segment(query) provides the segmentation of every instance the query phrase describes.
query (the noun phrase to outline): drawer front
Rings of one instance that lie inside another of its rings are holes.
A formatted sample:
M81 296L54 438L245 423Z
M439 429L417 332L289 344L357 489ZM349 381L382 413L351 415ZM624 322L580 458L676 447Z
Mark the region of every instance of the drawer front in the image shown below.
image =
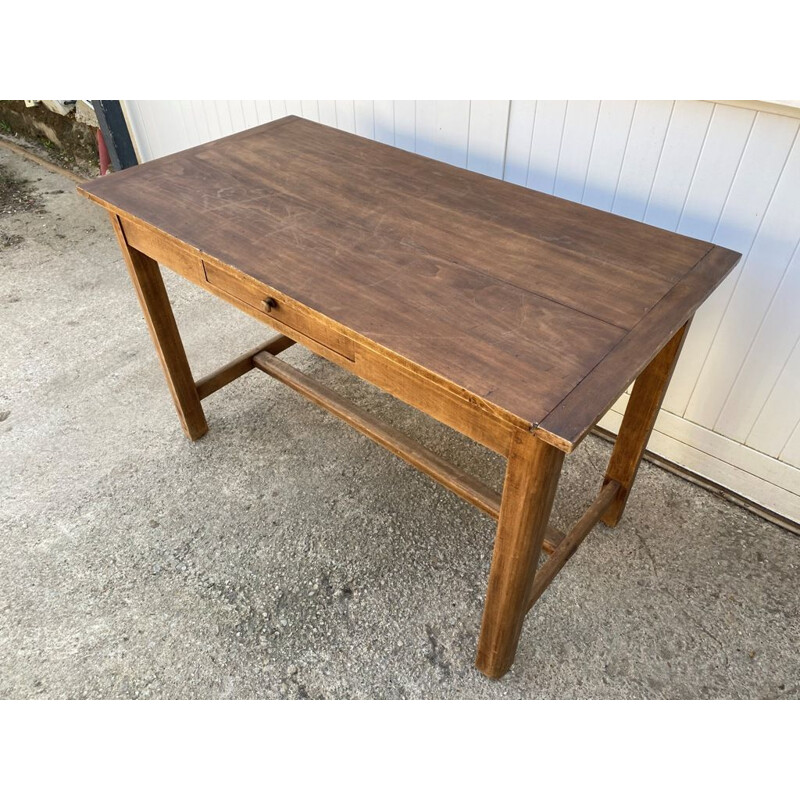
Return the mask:
M152 229L147 226L129 219L119 218L128 245L150 257L161 264L197 283L205 283L202 260L199 254L166 234Z
M213 263L206 260L203 264L207 281L217 288L245 303L263 314L267 321L271 319L283 326L290 329L286 334L291 337L293 332L300 334L352 361L354 357L354 341L345 334L316 316L305 307L282 294L269 289L251 277L223 265Z

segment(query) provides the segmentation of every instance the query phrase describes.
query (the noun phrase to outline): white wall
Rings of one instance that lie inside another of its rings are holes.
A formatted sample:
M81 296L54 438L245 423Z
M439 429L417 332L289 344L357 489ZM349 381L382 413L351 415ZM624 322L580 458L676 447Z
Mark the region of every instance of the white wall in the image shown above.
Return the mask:
M144 161L292 113L463 167L742 251L744 259L697 314L650 445L655 452L800 523L800 165L799 118L703 101L371 101L128 101L124 106L140 156ZM604 426L615 431L626 396L604 420Z

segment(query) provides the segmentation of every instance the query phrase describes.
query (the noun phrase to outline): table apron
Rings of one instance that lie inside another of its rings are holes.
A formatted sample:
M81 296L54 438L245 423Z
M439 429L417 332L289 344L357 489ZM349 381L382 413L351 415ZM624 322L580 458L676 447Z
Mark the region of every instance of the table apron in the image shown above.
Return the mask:
M302 314L295 314L290 318L296 327L255 304L254 281L244 276L243 289L231 294L231 268L227 267L226 280L208 281L207 270L209 263L216 277L222 275L219 262L205 257L196 249L137 220L117 215L128 246L141 252L254 318L303 345L313 352L354 374L440 422L502 455L507 455L512 437L521 427L498 416L480 403L480 399L457 395L446 387L374 349L360 337L343 341L342 327L335 335L321 333L320 322L315 319L310 324L304 323ZM281 295L279 301L291 303L296 311L301 305ZM266 299L272 290L264 285L260 290ZM311 320L312 311L305 318Z

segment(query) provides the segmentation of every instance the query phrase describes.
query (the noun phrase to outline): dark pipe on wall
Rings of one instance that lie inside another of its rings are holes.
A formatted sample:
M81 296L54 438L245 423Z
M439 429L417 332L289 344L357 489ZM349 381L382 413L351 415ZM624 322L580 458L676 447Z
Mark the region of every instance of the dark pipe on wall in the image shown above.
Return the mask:
M107 152L115 172L139 164L136 155L126 121L123 114L120 102L116 100L93 100L92 103ZM101 142L98 138L98 147Z

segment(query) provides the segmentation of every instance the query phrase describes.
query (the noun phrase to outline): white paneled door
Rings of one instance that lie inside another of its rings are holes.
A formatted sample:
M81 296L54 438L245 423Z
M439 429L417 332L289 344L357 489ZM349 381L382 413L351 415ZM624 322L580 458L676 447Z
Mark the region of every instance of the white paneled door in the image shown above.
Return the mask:
M471 170L742 251L743 260L697 314L650 444L654 452L800 524L800 163L799 120L794 116L703 101L487 101L231 100L225 101L126 101L124 107L141 160L149 160L290 114L294 114ZM616 431L628 396L623 397L603 420L602 426Z

